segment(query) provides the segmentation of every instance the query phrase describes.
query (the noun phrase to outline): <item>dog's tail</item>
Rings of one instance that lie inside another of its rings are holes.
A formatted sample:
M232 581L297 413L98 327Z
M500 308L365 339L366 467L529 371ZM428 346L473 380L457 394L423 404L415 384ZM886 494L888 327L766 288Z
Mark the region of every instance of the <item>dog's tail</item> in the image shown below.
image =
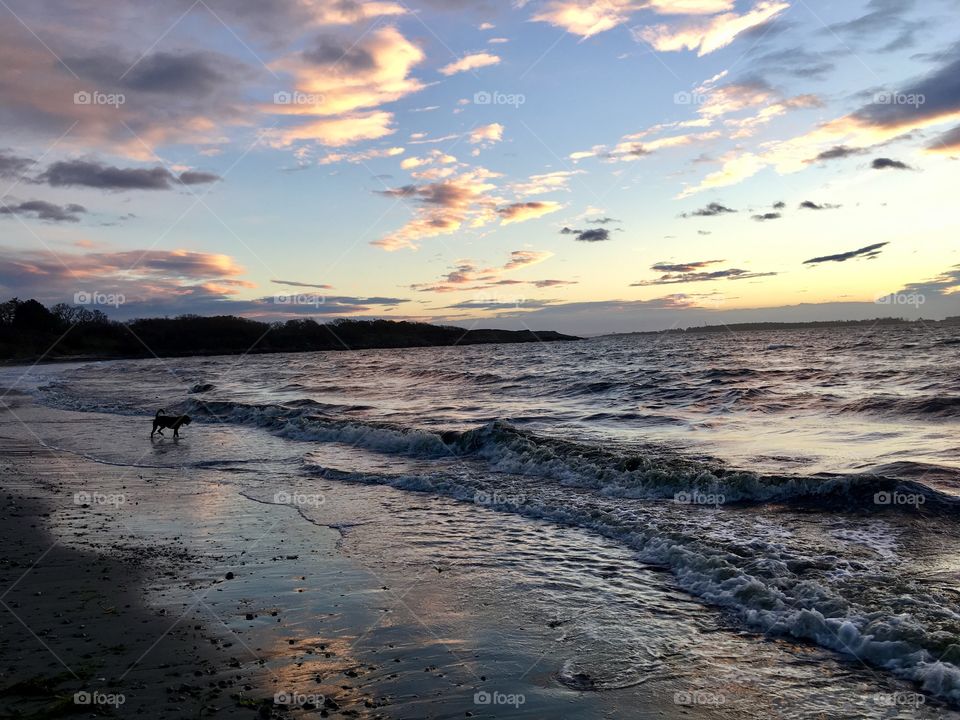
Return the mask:
M155 418L166 413L167 412L163 409L159 409L161 410L158 410L155 416Z

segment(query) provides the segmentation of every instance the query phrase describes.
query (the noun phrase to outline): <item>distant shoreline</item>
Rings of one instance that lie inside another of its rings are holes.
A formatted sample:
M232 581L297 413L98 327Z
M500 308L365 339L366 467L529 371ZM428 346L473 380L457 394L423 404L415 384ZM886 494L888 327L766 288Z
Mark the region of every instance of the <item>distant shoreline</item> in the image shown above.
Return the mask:
M705 333L740 331L750 331L847 328L869 326L947 326L951 327L960 325L960 315L939 320L908 320L900 318L877 318L865 320L841 320L794 322L768 322L736 323L675 328L660 330L609 333L591 337L614 337L638 335Z
M173 318L148 318L122 322L110 320L102 311L61 304L48 308L35 300L11 299L0 307L0 357L3 364L181 357L424 347L564 341L583 339L553 331L478 329L379 319L340 319L325 323L305 318L270 323L236 316L207 316L185 315Z

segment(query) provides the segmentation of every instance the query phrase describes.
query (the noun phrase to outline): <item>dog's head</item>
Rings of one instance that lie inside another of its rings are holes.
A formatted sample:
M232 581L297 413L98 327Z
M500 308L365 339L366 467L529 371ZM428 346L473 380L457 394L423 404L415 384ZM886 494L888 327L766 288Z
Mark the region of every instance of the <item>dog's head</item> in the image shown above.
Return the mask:
M189 415L185 415L183 416L182 417L182 425L188 425L191 423L191 419Z

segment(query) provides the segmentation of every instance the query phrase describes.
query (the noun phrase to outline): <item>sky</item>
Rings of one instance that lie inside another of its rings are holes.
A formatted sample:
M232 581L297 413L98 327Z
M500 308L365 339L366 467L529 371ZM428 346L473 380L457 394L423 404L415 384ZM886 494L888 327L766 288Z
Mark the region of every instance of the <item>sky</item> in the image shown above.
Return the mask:
M791 0L323 0L2 0L0 15L0 293L98 308L114 318L232 313L261 319L371 317L594 334L749 321L860 319L891 316L936 319L960 314L960 223L956 202L960 162L960 0L874 0L837 3Z

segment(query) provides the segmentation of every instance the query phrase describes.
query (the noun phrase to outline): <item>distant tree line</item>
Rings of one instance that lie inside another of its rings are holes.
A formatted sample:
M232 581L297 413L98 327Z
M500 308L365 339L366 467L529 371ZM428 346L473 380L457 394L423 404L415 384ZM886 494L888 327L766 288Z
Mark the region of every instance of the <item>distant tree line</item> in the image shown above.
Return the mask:
M126 322L113 321L102 311L60 303L48 308L37 301L14 298L0 304L0 358L11 359L94 357L138 357L279 352L439 346L445 345L573 340L578 338L549 331L466 330L458 327L383 320L338 319L327 323L319 323L312 319L294 319L269 323L240 317L183 315L178 317L139 319Z

